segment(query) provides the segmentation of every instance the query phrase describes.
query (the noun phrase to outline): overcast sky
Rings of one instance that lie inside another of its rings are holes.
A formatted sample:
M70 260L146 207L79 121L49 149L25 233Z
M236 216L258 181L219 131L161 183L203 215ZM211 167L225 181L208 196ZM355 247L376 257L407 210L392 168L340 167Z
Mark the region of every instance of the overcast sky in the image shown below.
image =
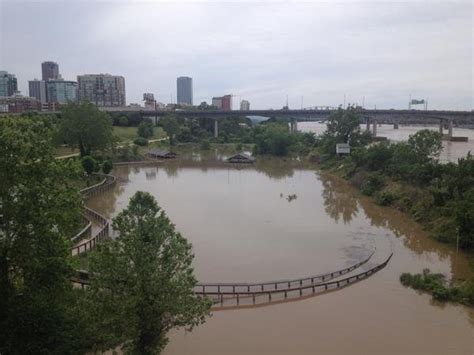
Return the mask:
M76 80L77 74L104 73L123 75L126 81L127 103L141 102L143 92L153 92L160 102L176 101L176 76L189 76L193 78L195 104L226 94L235 94L234 104L241 98L249 100L252 108L282 108L288 95L290 108L300 108L302 101L304 107L342 104L345 93L347 103L358 103L370 108L407 108L409 97L428 100L430 109L473 109L473 1L410 1L276 2L211 2L103 1L40 1L0 0L0 69L16 74L22 94L28 95L27 80L41 77L40 62L47 60L58 61L62 76L68 80Z

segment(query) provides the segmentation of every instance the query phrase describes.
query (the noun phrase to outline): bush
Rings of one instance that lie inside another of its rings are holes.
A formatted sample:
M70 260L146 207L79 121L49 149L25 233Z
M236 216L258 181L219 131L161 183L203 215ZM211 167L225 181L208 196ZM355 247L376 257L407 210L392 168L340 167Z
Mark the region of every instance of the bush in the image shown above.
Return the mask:
M238 152L242 151L243 148L242 143L238 143L236 146L236 151L240 151Z
M361 186L361 192L366 195L371 196L376 192L381 190L385 183L383 178L381 175L374 173L367 175Z
M109 160L105 160L102 165L102 172L105 174L109 174L113 167L113 165L111 161Z
M118 124L118 126L122 126L123 127L128 126L129 122L128 117L124 116L120 116L122 117L119 117L117 122Z
M133 141L135 145L141 146L145 146L148 145L148 141L147 139L142 137L139 137L137 138Z
M397 196L393 193L389 191L380 191L375 194L375 199L376 203L383 206L387 206L392 204L397 198Z
M97 168L97 163L95 159L90 156L84 156L81 161L82 166L85 172L89 175L91 175Z
M200 145L200 149L203 150L209 150L210 148L210 144L209 140L205 139L206 140L202 140Z

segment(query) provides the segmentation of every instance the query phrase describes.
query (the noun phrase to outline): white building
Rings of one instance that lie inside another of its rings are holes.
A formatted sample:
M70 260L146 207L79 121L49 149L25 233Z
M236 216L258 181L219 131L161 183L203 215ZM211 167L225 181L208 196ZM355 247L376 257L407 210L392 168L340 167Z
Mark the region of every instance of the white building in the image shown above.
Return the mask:
M242 100L240 103L240 110L243 111L249 111L250 109L250 102L247 100Z

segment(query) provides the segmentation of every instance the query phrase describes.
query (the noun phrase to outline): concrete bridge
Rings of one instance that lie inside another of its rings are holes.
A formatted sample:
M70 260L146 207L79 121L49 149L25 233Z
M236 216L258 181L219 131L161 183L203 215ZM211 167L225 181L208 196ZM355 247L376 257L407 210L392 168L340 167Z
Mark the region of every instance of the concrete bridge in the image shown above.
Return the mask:
M101 108L101 110L111 113L120 113L124 114L139 113L142 117L154 119L156 123L160 118L171 114L177 117L181 117L190 119L195 118L210 118L214 119L214 136L218 137L218 121L227 118L233 118L253 116L259 116L278 119L287 119L290 123L290 130L294 132L297 131L297 123L308 121L324 121L328 119L331 114L337 110L336 108L327 107L323 108L288 110L254 110L244 111L232 110L228 111L218 110L203 111L197 110L155 111L138 108ZM474 111L421 110L367 109L358 109L357 112L360 115L361 123L367 123L367 130L370 130L370 125L373 125L372 133L376 137L376 128L377 124L393 124L396 130L400 124L439 124L441 133L443 133L443 127L447 127L448 131L447 138L452 139L452 129L454 124L461 125L469 125L474 126Z

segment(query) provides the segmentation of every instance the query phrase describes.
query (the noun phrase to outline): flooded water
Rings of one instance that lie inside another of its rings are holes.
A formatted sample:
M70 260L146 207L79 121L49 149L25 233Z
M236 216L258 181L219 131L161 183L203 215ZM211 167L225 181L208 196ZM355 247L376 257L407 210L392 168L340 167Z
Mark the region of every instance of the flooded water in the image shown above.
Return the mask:
M113 172L121 181L114 189L92 199L89 205L112 218L126 206L130 197L138 190L151 192L182 234L193 243L195 272L200 281L247 282L301 277L336 270L361 260L377 247L372 265L384 259L393 251L394 255L387 267L369 278L351 286L334 292L306 299L262 307L214 312L204 325L198 327L191 332L173 331L165 354L467 354L474 353L474 311L464 306L432 302L429 296L404 287L398 282L401 272L420 272L424 268L444 273L450 278L463 279L472 275L472 259L448 246L435 242L416 224L397 211L375 205L344 182L292 161L260 160L255 166L239 168L219 161L219 154L202 157L196 152L181 154L191 158L150 166L131 166L115 167Z
M443 149L439 157L441 161L448 161L457 162L458 158L466 156L469 152L474 153L474 129L461 128L453 127L453 136L458 137L456 136L468 137L468 142L459 142L443 141ZM439 126L404 125L400 125L398 129L394 129L392 125L384 124L377 127L377 136L386 137L392 141L406 141L410 135L411 135L422 129L429 129L439 131ZM312 122L298 122L298 129L304 132L315 132L316 134L320 134L326 130L326 123ZM366 126L361 124L361 129L365 130ZM443 133L447 133L446 129Z

